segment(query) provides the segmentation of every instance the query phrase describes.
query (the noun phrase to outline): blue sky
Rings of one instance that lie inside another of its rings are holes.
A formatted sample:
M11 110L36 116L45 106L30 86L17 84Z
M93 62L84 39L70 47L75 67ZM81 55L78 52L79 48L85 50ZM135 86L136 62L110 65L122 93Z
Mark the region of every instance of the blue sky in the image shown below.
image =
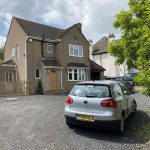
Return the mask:
M109 32L113 32L118 39L120 34L118 30L114 29L113 26L114 16L119 10L128 8L128 0L41 0L5 0L0 0L0 47L3 46L5 41L12 17L12 16L16 16L25 19L57 27L62 28L66 28L74 24L79 22L82 23L83 32L87 39L91 39L95 42L97 41L104 36L108 36Z

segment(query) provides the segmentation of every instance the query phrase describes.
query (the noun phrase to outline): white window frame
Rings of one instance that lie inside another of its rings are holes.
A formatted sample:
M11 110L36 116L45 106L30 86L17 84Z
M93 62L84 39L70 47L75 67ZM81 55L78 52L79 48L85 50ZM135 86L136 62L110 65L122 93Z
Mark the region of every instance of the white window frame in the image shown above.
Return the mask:
M49 53L53 53L53 45L51 43L47 43L47 52ZM48 49L51 48L50 50Z
M69 44L69 56L79 57L83 57L83 46L81 46L77 45ZM76 53L77 51L77 55Z
M12 49L11 47L11 57L15 57L16 54L16 50L14 46Z
M35 70L35 79L41 79L41 73L40 68L36 68ZM39 77L36 76L36 74L37 76L36 71L39 70Z
M16 45L16 60L19 60L19 49L20 49L19 45L20 44Z
M86 70L84 69L74 68L72 69L68 69L68 81L85 81L86 79ZM77 80L75 80L75 75L74 77L75 73L75 70L77 70ZM69 74L72 74L72 79L69 79ZM81 73L81 80L79 74L79 73Z

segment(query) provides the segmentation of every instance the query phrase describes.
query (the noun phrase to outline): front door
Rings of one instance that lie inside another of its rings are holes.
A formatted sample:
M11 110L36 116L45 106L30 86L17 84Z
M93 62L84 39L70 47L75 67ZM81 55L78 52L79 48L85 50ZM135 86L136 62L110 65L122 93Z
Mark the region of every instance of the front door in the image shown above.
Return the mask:
M57 71L54 69L52 69L50 73L50 84L51 90L56 90L57 88Z

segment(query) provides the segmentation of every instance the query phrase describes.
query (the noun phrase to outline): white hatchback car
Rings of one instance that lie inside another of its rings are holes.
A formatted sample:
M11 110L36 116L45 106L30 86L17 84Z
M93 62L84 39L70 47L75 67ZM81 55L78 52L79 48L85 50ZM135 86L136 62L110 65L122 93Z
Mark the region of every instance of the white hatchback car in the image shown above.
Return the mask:
M68 96L65 102L65 114L66 124L70 127L76 125L100 127L106 127L110 128L117 129L118 133L122 134L124 131L124 122L125 120L130 114L135 112L137 107L136 101L131 97L129 93L127 93L125 89L122 85L115 81L109 81L103 80L105 81L89 81L81 82L75 85Z

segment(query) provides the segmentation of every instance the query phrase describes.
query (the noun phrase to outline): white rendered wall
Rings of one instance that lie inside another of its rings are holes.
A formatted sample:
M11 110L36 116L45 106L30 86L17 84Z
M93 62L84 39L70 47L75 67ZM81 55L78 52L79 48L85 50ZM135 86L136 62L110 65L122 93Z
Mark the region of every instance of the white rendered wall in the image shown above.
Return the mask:
M107 70L104 72L104 76L108 76L112 77L119 76L124 76L127 72L127 66L125 64L121 65L119 65L115 64L115 60L116 61L114 57L107 53L102 54L94 55L93 56L93 61L100 65Z

